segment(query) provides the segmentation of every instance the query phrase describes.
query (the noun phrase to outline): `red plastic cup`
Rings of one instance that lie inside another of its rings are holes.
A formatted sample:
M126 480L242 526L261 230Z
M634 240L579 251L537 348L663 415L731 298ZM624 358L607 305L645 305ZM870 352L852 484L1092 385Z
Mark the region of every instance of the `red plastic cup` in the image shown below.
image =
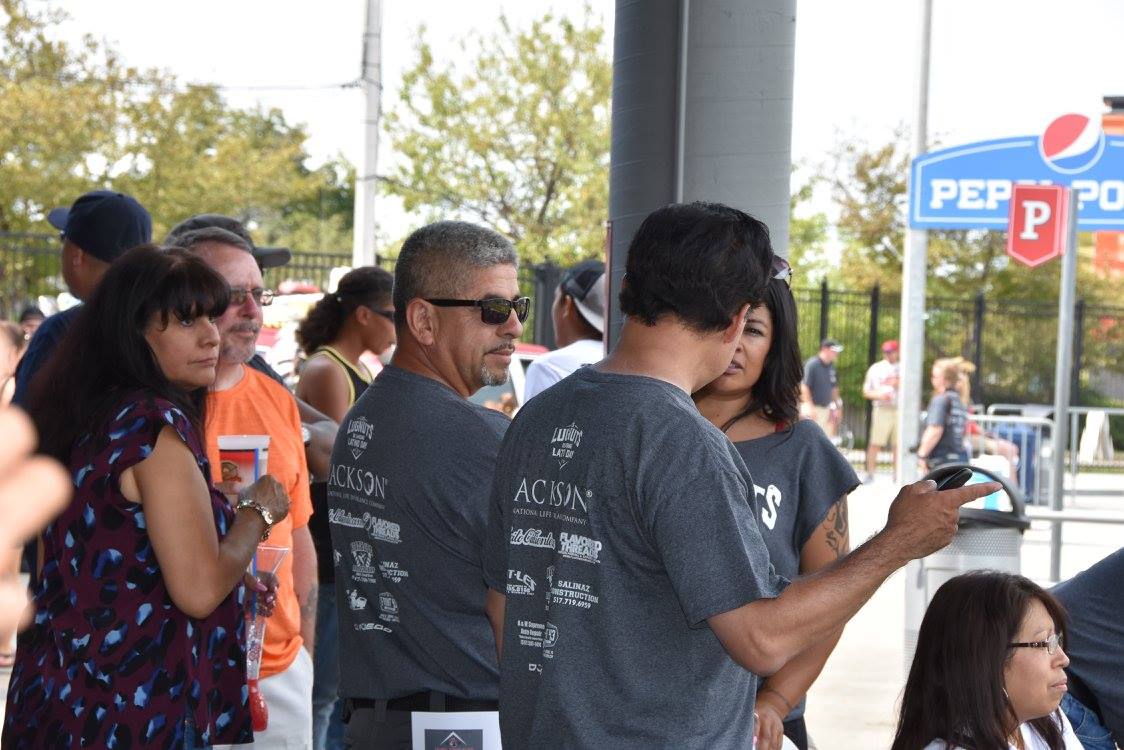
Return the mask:
M257 678L248 680L249 698L249 704L251 713L252 725L253 732L261 732L265 731L268 725L268 708L263 696L260 692Z

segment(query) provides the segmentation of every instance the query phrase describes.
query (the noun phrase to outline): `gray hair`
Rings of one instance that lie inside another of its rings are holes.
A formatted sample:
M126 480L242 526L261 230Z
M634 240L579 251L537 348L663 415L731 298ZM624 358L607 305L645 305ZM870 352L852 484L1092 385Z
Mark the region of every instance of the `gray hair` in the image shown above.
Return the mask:
M466 222L456 221L440 221L425 226L412 233L403 244L395 266L393 294L397 325L405 325L406 306L412 299L432 297L458 298L472 271L500 265L518 266L518 256L511 242L496 231Z
M252 248L248 242L237 234L219 227L211 226L190 230L175 236L170 235L167 239L168 243L185 249L191 252L198 252L201 246L211 244L230 246L240 249L251 255L253 254Z

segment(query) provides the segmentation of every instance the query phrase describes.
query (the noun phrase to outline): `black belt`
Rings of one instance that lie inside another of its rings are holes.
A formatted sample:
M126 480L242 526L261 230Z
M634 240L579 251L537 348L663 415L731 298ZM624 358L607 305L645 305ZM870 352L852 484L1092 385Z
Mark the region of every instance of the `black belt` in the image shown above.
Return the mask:
M498 701L469 699L446 695L436 691L425 691L389 700L358 698L351 698L351 709L369 709L406 712L420 711L425 712L498 711Z

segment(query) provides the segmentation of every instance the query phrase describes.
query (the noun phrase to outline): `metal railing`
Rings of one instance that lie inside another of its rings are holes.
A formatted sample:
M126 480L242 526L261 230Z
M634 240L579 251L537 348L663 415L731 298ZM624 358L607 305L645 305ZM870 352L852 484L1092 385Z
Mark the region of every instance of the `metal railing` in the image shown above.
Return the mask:
M965 435L973 459L978 463L984 464L980 457L997 457L1007 462L1008 476L1015 481L1023 493L1028 505L1034 504L1049 505L1052 482L1052 463L1046 460L1052 450L1053 421L1042 417L1010 415L969 415L969 421L979 426L979 432ZM994 468L998 464L986 461L987 468Z
M1037 450L1032 455L1034 460L1041 464L1045 473L1034 497L1039 507L1034 507L1028 502L1027 514L1032 520L1046 522L1051 525L1050 558L1051 578L1056 580L1059 576L1062 546L1061 525L1066 522L1109 524L1124 524L1124 512L1070 508L1064 508L1065 497L1054 500L1052 478L1053 470L1052 451L1056 448L1048 438L1052 433L1054 410L1052 406L1040 404L995 403L988 407L984 421L1042 423ZM1103 491L1083 489L1078 485L1082 469L1119 469L1112 474L1124 474L1124 462L1113 459L1082 458L1081 442L1085 437L1079 429L1084 418L1088 427L1090 416L1100 412L1104 420L1099 429L1101 435L1093 435L1092 439L1098 440L1105 453L1112 455L1112 446L1109 422L1112 418L1124 418L1124 409L1101 407L1070 407L1067 411L1069 429L1064 481L1060 485L1072 504L1080 497L1103 494ZM1124 500L1124 489L1119 494Z

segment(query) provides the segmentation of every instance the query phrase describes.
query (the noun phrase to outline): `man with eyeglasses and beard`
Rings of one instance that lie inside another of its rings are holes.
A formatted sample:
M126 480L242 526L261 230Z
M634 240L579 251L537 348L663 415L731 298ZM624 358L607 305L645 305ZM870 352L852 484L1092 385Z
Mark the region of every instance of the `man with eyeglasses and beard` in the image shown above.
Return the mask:
M240 497L234 502L263 514L268 528L266 544L290 549L277 570L276 607L267 621L261 659L260 691L269 709L268 726L264 732L255 732L255 745L312 750L312 692L317 573L316 553L307 524L312 513L309 478L297 402L284 386L246 363L254 356L263 318L263 307L271 303L274 292L263 287L263 279L251 245L240 236L220 227L208 226L184 232L175 237L177 244L200 257L224 278L230 287L230 305L215 322L221 336L215 380L206 397L205 441L213 482L226 492L218 444L219 435L269 435L267 472L280 482L290 500L290 515L275 524L262 507Z
M499 680L494 641L484 609L485 587L480 557L495 458L509 421L502 414L471 403L467 398L484 386L502 384L531 301L519 293L516 252L510 242L496 232L464 222L442 221L418 229L404 242L395 267L394 301L397 347L390 365L383 369L344 418L334 450L328 485L329 523L337 568L336 580L340 629L340 696L346 700L347 746L359 750L410 747L412 712L496 711Z

